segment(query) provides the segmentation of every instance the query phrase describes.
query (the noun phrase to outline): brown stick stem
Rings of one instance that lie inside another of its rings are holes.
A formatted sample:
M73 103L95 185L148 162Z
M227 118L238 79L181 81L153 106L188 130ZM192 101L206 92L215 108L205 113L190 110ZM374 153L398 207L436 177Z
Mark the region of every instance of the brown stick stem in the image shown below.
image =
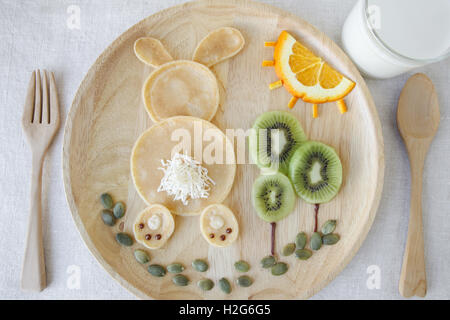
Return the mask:
M318 219L319 205L321 204L315 204L314 208L315 212L315 223L314 232L317 232L318 226Z
M275 253L275 234L276 224L277 223L273 222L271 224L271 253L274 257Z

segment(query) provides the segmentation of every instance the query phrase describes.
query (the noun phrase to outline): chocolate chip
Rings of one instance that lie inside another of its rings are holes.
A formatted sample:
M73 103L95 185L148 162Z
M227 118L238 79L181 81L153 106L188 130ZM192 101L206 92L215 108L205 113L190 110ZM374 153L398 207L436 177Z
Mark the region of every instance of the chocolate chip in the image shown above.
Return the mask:
M226 231L226 233L230 234L231 232L232 234L232 229L231 228L227 228Z
M221 235L220 238L223 242L226 238L226 236L225 235Z
M144 224L142 223L141 223L138 225L139 229L143 229L144 228Z
M145 237L146 240L150 240L151 239L151 235L150 234L146 234Z
M216 236L212 233L210 234L209 235L210 238L214 238Z
M160 235L162 234L158 234L155 236L156 240L160 240L162 236Z

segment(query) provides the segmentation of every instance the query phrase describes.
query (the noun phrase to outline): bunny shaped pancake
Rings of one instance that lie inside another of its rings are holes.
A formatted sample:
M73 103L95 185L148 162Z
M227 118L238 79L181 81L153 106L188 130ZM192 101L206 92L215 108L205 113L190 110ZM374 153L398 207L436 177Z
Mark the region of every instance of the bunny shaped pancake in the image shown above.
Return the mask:
M184 216L198 215L207 207L211 209L204 213L201 222L203 232L208 232L207 240L210 244L220 247L228 246L237 238L239 230L236 219L231 210L220 204L228 195L232 187L236 170L236 163L233 145L226 135L209 121L215 116L219 102L219 92L217 80L210 67L237 54L244 46L244 38L238 30L228 27L223 27L212 31L199 43L193 55L193 60L174 60L159 40L149 37L138 38L134 44L134 51L139 60L155 68L146 80L142 89L143 102L150 117L156 124L140 135L135 144L131 156L131 173L135 187L141 197L149 206L136 220L134 227L136 239L150 249L156 249L163 246L173 232L174 224L170 224L165 234L160 233L153 235L149 231L152 227L159 216L151 216L151 208L158 208L160 214L165 213L165 221L173 221L172 214ZM225 157L233 161L203 161L206 159L194 159L190 146L199 142L192 143L191 138L201 139L202 150L209 150L209 140L195 135L199 127L210 135L214 133L214 147L231 153ZM180 143L170 138L174 132L183 130L190 137L187 144L189 148L181 153L173 153ZM214 220L212 225L216 233L221 232L216 240L211 238L210 223L212 211ZM225 229L217 227L217 221L227 222ZM148 228L144 222L149 219Z

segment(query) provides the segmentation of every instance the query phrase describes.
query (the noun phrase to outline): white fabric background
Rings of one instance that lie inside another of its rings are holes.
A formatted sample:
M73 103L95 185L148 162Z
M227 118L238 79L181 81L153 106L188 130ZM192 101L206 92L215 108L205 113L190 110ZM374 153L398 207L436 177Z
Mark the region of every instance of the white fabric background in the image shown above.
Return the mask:
M73 222L64 196L61 165L62 129L51 147L44 168L44 236L48 283L48 288L40 294L23 293L19 288L20 271L28 216L29 178L31 170L30 152L21 129L20 122L26 89L31 71L36 68L44 68L54 71L60 96L62 115L66 115L78 86L95 58L118 36L138 21L160 10L182 2L182 0L133 0L84 1L80 0L48 1L43 0L33 1L0 0L0 141L1 145L0 162L1 183L0 190L0 299L133 299L134 297L113 280L93 258L83 243ZM400 91L408 76L404 75L388 80L367 80L378 109L383 129L386 162L385 185L379 210L373 226L367 238L353 260L336 279L313 298L318 299L399 299L398 282L407 229L410 183L408 158L396 126L396 106ZM423 204L428 286L427 299L450 299L450 171L449 167L450 151L450 59L419 69L432 79L439 94L441 113L440 128L430 150L424 174ZM265 2L281 7L312 23L339 44L341 27L355 0L338 1L334 0L266 0ZM81 8L81 30L67 28L67 9L72 4ZM379 266L381 273L381 289L369 290L366 285L368 277L367 268L372 265ZM67 284L71 265L79 266L81 273L81 285L79 289L69 289Z

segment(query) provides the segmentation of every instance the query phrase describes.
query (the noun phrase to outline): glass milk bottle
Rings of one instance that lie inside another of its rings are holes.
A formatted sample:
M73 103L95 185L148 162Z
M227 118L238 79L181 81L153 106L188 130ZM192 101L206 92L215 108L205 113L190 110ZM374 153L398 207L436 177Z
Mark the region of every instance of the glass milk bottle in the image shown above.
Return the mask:
M344 23L342 34L342 42L344 49L363 74L373 78L390 78L424 65L441 60L450 55L450 0L358 0Z

